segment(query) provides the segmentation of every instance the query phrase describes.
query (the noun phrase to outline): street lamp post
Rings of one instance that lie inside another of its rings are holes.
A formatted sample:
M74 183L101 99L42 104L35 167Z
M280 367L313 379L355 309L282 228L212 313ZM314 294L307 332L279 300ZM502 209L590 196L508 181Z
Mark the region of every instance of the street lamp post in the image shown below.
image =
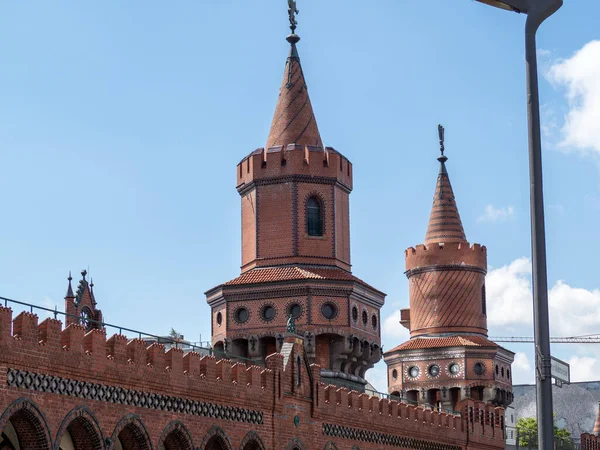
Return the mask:
M553 413L549 324L545 234L542 177L541 139L536 46L536 31L542 23L562 6L564 0L477 0L483 3L500 8L527 14L525 30L527 86L528 126L530 177L530 200L533 282L534 324L536 371L538 440L538 448L545 450L554 449Z

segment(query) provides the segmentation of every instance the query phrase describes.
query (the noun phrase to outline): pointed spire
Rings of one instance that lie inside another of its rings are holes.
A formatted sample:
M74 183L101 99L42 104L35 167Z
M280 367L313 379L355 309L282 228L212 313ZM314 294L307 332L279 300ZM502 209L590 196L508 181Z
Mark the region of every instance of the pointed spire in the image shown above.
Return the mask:
M75 298L75 296L73 292L72 287L71 281L72 281L71 271L69 271L68 283L68 287L67 292L65 296L65 299L71 299Z
M440 170L438 175L433 204L432 208L424 244L427 245L434 243L444 243L465 242L467 241L454 196L445 163L448 159L444 154L444 126L438 125L441 155L437 158L440 163Z
M592 433L597 436L600 436L600 403L599 401L599 405L595 423Z
M304 146L314 146L323 148L322 142L310 100L296 45L300 41L300 37L294 33L297 24L295 16L298 12L295 1L288 0L289 7L288 11L292 33L286 39L291 45L289 55L287 59L282 83L266 146L267 149L275 146L293 144L298 144Z

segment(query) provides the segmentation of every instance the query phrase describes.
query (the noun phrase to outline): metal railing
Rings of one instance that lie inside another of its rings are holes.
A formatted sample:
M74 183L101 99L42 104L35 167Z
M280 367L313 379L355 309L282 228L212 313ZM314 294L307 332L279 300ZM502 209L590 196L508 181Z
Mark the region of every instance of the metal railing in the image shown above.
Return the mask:
M148 338L160 344L169 344L177 348L196 352L202 355L207 355L214 356L220 359L230 359L234 361L245 362L253 365L256 363L252 359L225 352L216 350L209 346L206 347L197 345L193 343L170 337L160 336L142 331L133 329L126 327L86 318L85 320L96 325L101 328L109 328L117 330L119 335L124 335L124 332L130 333L140 339ZM53 315L55 320L60 316L73 318L79 324L82 319L77 315L70 314L60 311L56 307L52 309L0 296L0 303L4 302L4 307L8 307L9 303L24 306L31 313L35 313L35 311L44 311Z

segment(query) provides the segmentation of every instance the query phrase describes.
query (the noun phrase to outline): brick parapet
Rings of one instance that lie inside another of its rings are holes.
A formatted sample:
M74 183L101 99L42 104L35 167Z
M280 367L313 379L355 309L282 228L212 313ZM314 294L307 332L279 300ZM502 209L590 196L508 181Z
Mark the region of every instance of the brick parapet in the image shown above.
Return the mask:
M424 268L438 266L450 266L454 265L469 266L482 270L485 274L487 270L487 251L486 247L479 244L472 244L466 243L454 243L423 245L408 248L405 252L405 256L406 270L409 271L420 268Z
M164 350L162 345L154 344L147 347L138 338L128 342L124 336L115 335L106 340L105 332L93 330L78 338L83 331L79 325L73 324L62 330L60 321L48 319L37 325L37 316L27 313L19 313L13 324L18 334L9 333L11 311L6 308L0 310L0 382L9 388L0 391L3 410L12 401L25 395L45 404L57 395L61 395L60 406L48 411L53 435L67 412L82 402L74 394L42 393L34 382L25 392L21 387L7 381L7 371L18 371L34 376L51 376L82 383L97 383L115 389L128 389L151 394L251 409L263 413L263 422L255 427L237 425L236 436L245 434L251 428L258 430L269 443L272 439L267 431L276 423L285 428L280 419L292 406L294 411L307 411L306 432L322 447L326 440L339 441L340 445L358 443L364 449L395 447L381 444L376 439L412 439L447 444L452 448L473 448L469 442L486 443L482 448L503 448L502 434L497 420L477 422L483 411L489 414L489 406L474 402L464 418L371 396L321 383L319 365L304 366L303 379L312 381L303 391L293 391L296 357L286 360L280 352L267 357L265 369L192 353L183 354L179 349ZM100 417L104 426L115 427L118 416L122 417L135 407L114 401L84 401ZM167 417L180 419L197 424L198 417L178 413L136 408L144 417L154 439L158 438ZM346 437L360 429L374 440L358 442ZM202 424L194 433L207 432L205 420ZM302 344L294 344L294 352L302 352ZM503 414L499 408L495 414Z
M581 438L580 444L582 450L600 450L600 436L588 433L582 433Z
M297 175L315 178L329 179L332 183L336 182L350 191L352 187L352 165L350 161L335 149L328 147L324 150L320 147L303 146L294 144L290 144L286 146L279 146L268 149L259 148L242 160L237 166L237 188L241 193L254 182L277 182L282 177Z

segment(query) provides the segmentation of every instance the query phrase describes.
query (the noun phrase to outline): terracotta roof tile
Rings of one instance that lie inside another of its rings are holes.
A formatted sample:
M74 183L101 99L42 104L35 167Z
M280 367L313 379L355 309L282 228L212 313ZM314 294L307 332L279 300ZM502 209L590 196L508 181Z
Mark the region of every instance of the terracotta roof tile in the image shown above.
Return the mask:
M336 268L317 268L293 266L291 267L280 267L256 268L242 274L238 277L223 284L227 286L269 283L284 281L307 280L312 279L319 280L342 281L353 281L361 284L369 288L381 292L350 273L344 270Z
M405 350L411 350L437 348L460 347L498 347L498 345L491 341L481 336L447 336L449 337L427 338L420 338L412 339L396 347L389 351L390 352Z

